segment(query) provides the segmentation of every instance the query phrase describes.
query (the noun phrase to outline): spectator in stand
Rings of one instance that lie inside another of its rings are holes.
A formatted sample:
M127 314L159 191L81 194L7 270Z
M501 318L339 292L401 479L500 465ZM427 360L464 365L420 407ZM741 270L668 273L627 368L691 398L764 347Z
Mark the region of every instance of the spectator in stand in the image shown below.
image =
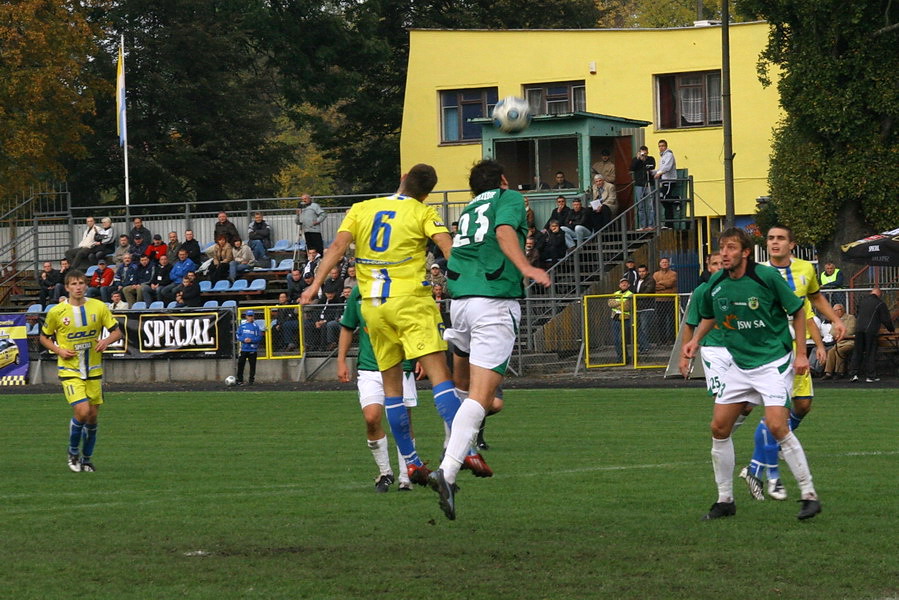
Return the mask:
M539 251L536 247L536 241L534 237L529 236L526 240L525 245L525 255L530 265L539 268L543 268L543 262ZM540 286L535 286L535 289L540 289Z
M642 350L647 350L654 341L652 335L655 319L655 300L651 298L643 298L635 298L636 303L638 338L638 347ZM635 295L656 293L656 286L654 278L650 276L648 266L642 263L637 269L637 279L631 289Z
M298 269L292 269L286 278L288 300L292 303L296 303L306 286L302 275L302 271Z
M844 337L828 350L824 370L823 380L844 378L847 372L847 366L851 358L855 345L855 331L857 323L856 316L845 313L845 307L841 304L834 304L833 308L834 312L841 320L845 327Z
M184 277L180 286L176 290L176 297L180 292L182 299L183 306L194 307L199 307L203 303L201 295L202 293L197 282L197 275L195 271L189 271Z
M178 251L181 245L176 232L171 230L168 235L167 252L169 264L174 264L178 259Z
M90 262L96 265L101 258L105 260L109 254L113 254L115 243L115 238L112 221L109 217L105 217L101 220L101 224L98 228L98 233L95 237L96 245L94 245L89 256Z
M138 233L139 233L143 240L148 243L152 238L152 233L143 224L141 217L133 217L133 226L129 233L129 237L132 241Z
M233 248L224 234L223 234L216 237L216 243L211 250L211 254L213 261L212 266L209 271L210 273L210 280L214 283L224 279L228 279L230 272L230 263L234 261Z
M555 173L553 186L552 184L551 189L555 190L566 189L572 189L576 187L573 183L567 180L564 172L560 170Z
M121 291L114 291L111 295L111 299L108 305L110 309L114 311L121 310L127 310L130 308L128 303L123 300Z
M431 265L428 280L431 286L439 286L445 289L446 283L446 277L444 273L441 269L439 265L435 263L436 264Z
M175 302L174 308L183 308L187 306L184 301L183 292L179 289L175 294L174 302ZM179 287L180 289L180 284Z
M249 224L248 233L248 246L256 260L267 268L270 260L267 254L267 250L272 247L271 236L271 228L264 219L261 212L254 213L254 220Z
M550 229L550 223L553 221L557 221L560 227L567 222L571 210L567 205L566 198L560 195L556 199L556 206L551 213L550 216L545 225L543 231L546 232Z
M224 237L226 241L229 245L233 244L233 240L241 238L235 225L228 219L227 215L224 211L220 211L217 217L217 221L215 225L213 238L217 244L220 237Z
M194 232L189 229L185 231L185 241L180 245L179 250L183 249L187 251L189 257L197 269L204 260L199 243L194 237Z
M303 194L301 198L301 205L297 208L296 215L296 224L301 226L303 238L304 237L307 250L314 248L320 256L324 252L324 246L321 231L321 225L327 216L325 212L318 203L314 202L309 194Z
M136 233L132 238L132 242L129 249L132 259L132 263L135 265L139 264L140 257L144 255L149 245L149 240L144 239L142 233Z
M633 293L629 288L629 283L627 278L622 277L619 282L619 288L608 301L608 305L612 310L612 322L611 327L614 347L616 352L617 362L627 362L628 358L627 351L622 355L622 338L624 341L625 351L631 337L631 314L633 310Z
M118 244L115 248L113 253L112 262L116 270L122 263L123 256L131 254L131 244L127 234L121 234L118 239Z
M451 327L450 306L451 301L448 295L447 289L445 285L436 284L438 285L432 286L432 293L439 310L444 326L447 328Z
M272 328L273 333L272 342L276 350L285 350L292 351L298 349L299 339L299 322L296 307L290 306L291 302L288 293L282 291L278 298L278 307L275 314L275 318L277 322Z
M151 242L145 251L145 254L150 258L151 264L155 265L159 263L159 257L168 253L168 246L163 242L160 234L154 234Z
M154 301L165 301L161 293L164 288L172 283L171 276L173 265L169 263L167 254L161 254L159 257L159 263L156 267L150 281L142 286L141 290L143 301L148 305Z
M564 258L567 252L567 245L565 235L561 229L558 221L551 220L549 224L549 229L545 235L545 243L541 253L546 269Z
M674 300L673 296L656 298L656 322L659 326L659 335L662 343L673 343L675 327ZM657 294L676 294L678 290L677 279L677 273L670 268L670 259L662 257L659 262L659 270L653 273Z
M305 288L309 287L314 279L314 273L303 273L302 277L303 279L303 291L305 291ZM323 293L320 288L317 295L318 300L324 297ZM296 301L299 302L299 299Z
M654 178L659 181L660 185L659 190L660 200L662 204L665 215L666 226L671 228L676 209L679 203L675 187L677 178L676 161L674 154L668 147L666 140L662 139L658 143L660 154L659 164L658 169L652 172Z
M85 228L82 234L82 239L76 247L66 251L65 257L71 264L73 268L82 271L90 264L90 255L94 249L99 243L96 239L100 232L93 217L88 215L85 220Z
M304 278L307 273L312 273L314 277L321 262L321 257L318 251L314 248L307 248L307 261L303 269Z
M138 266L130 283L122 286L122 291L126 301L131 305L140 300L144 285L149 285L155 274L155 266L151 261L149 256L145 254L141 256Z
M233 252L234 260L229 265L229 278L232 283L242 274L253 270L253 263L256 260L253 253L248 246L244 245L240 239L236 239L233 244Z
M85 295L92 298L99 298L104 302L108 303L111 299L111 293L115 288L113 286L115 274L112 269L107 268L105 259L101 259L97 264L97 268L91 277L88 288Z
M132 254L129 253L124 255L122 263L116 270L113 284L110 293L117 290L121 290L123 286L132 282L137 265L132 258Z
M64 283L66 275L70 269L70 262L67 258L60 259L60 276L63 283L63 287L60 293L61 298L65 289Z
M327 278L322 283L322 290L325 292L332 291L339 295L344 287L342 278L339 276L339 268L335 267L330 270Z
M307 349L332 350L336 348L340 330L339 320L342 315L344 305L343 300L338 294L338 290L329 290L324 292L324 300L307 311L308 316L305 322L305 341Z
M837 268L833 262L827 262L824 267L824 271L819 275L820 283L820 287L828 301L833 304L845 302L845 292L834 293L828 290L841 289L845 287L843 276L841 270Z
M591 234L590 226L591 222L591 217L587 209L583 207L582 202L579 198L575 198L572 202L572 206L568 214L568 219L562 229L565 233L569 247L575 245L580 246Z
M182 247L178 252L178 260L172 267L169 273L170 283L162 287L160 291L160 299L167 303L176 300L175 295L178 288L182 285L184 277L190 272L195 272L198 267L197 263L190 259L188 251Z
M535 214L533 210L529 205L529 200L527 196L525 196L524 201L526 209L526 221L528 228L532 227L536 227L536 218Z
M609 149L603 149L601 152L601 156L600 160L592 165L592 172L602 174L605 181L613 185L616 183L616 170L614 161L611 159Z
M630 170L633 174L634 188L634 201L637 205L637 222L638 231L652 231L655 226L655 205L652 197L645 198L651 191L650 182L651 184L650 174L656 168L655 158L648 154L648 149L645 145L640 147L638 153L631 163Z
M868 295L858 301L858 305L855 338L855 346L850 366L850 383L855 383L859 381L859 374L862 370L867 384L879 381L876 372L877 355L879 344L878 332L882 327L891 332L895 331L887 305L881 300L882 290L878 287L874 287Z
M613 184L605 181L602 174L598 173L593 176L593 184L588 192L589 202L594 214L593 225L593 229L597 231L603 228L614 218L617 213L618 206L617 201L617 193Z
M63 291L63 281L60 272L54 269L51 262L47 261L42 264L42 270L38 276L39 292L39 301L42 307L46 307L49 303L57 303L59 297Z
M629 284L629 288L633 291L636 283L639 278L639 275L635 265L635 261L631 258L626 258L622 276L628 279Z
M354 264L350 264L346 269L347 275L344 279L344 287L352 289L352 288L357 286L358 282L356 276L356 268Z

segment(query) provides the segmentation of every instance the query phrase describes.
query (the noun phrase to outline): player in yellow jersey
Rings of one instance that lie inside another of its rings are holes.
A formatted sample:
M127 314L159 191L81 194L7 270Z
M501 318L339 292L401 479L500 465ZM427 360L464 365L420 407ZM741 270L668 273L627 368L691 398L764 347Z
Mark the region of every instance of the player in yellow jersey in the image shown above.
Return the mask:
M444 325L425 274L427 240L433 240L447 258L451 255L452 238L435 209L423 203L438 181L436 171L430 165L416 164L402 178L398 192L391 196L359 202L348 211L313 280L300 297L300 304L312 304L326 275L344 255L350 244L355 242L356 273L362 300L361 307L383 382L387 416L398 445L408 466L410 481L426 486L429 472L417 454L411 436L399 432L408 431L408 418L403 402L403 381L402 360L416 358L431 381L436 409L449 427L460 405L445 357L447 345L443 338ZM487 476L493 475L480 455L473 453L465 461L475 474Z
M121 332L107 305L97 299L86 297L87 283L85 275L79 271L71 271L66 275L64 284L68 294L68 301L57 305L49 311L41 330L40 341L43 346L57 355L59 376L66 399L73 411L70 427L68 466L74 472L92 472L96 470L92 458L97 436L99 406L103 403L102 388L102 353L108 346L121 338ZM104 329L110 333L103 338Z
M810 262L793 257L792 252L796 245L793 232L789 227L777 225L770 228L766 236L769 260L766 264L777 269L798 298L805 299L808 337L814 339L819 352L823 351L820 333L811 320L814 315L812 306L825 318L833 323L832 331L836 341L845 336L845 327L821 292L815 268ZM762 419L755 433L755 447L752 460L739 474L747 481L751 495L758 500L764 500L763 472L767 469L768 493L773 499L782 500L787 499L787 492L780 480L778 466L778 445ZM795 376L789 418L790 430L796 429L810 410L814 394L810 372ZM806 352L805 340L794 341L794 352Z

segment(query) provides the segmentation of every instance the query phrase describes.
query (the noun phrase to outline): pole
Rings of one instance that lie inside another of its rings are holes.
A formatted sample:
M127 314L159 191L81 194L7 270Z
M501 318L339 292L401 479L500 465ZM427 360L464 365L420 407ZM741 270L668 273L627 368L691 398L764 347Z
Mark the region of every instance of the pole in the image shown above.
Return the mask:
M125 212L126 220L130 220L130 192L127 131L125 75L124 60L124 34L122 33L120 37L120 44L119 61L117 77L117 93L119 102L117 118L120 130L120 142L124 151L124 172L125 194Z
M724 137L724 174L726 217L726 228L734 226L735 218L733 158L731 105L729 45L729 0L723 0L722 5L722 79L721 84L722 118Z

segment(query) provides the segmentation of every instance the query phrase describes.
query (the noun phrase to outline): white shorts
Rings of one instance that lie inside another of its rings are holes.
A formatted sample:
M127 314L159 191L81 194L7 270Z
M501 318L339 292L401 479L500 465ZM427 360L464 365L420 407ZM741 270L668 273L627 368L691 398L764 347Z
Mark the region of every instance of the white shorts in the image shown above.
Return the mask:
M513 351L519 328L521 309L518 301L514 299L500 298L470 297L451 301L451 314L452 328L444 330L444 339L469 356L469 363L504 375Z
M363 409L367 406L374 404L384 405L384 392L381 374L379 371L363 371L358 371L357 384L360 404ZM417 391L414 374L404 372L403 377L403 403L408 409L417 406Z
M771 406L787 406L792 394L794 374L792 362L793 356L792 352L781 358L761 366L751 369L742 369L734 363L725 373L716 400L717 404L731 404L745 402L756 405Z
M731 355L725 347L721 346L700 346L700 354L709 396L717 396L725 374L733 363Z

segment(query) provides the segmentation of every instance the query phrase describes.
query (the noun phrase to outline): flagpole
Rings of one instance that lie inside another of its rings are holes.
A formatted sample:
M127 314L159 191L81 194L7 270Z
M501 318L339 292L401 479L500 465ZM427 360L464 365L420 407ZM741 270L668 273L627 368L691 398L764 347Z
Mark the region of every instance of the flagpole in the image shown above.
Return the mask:
M124 172L125 194L125 213L126 219L130 220L130 193L127 130L126 103L124 57L124 34L122 33L120 39L119 62L117 69L117 127L121 145L124 151Z

